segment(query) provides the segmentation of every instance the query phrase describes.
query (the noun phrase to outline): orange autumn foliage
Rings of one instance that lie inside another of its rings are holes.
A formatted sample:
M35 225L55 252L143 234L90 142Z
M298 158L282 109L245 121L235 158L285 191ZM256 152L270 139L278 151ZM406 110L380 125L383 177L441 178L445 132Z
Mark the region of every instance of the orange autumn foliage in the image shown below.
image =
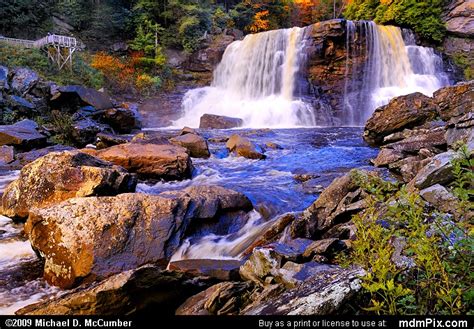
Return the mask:
M265 31L269 29L269 19L268 21L269 12L268 10L265 10L258 12L255 14L253 23L248 28L250 32L255 33Z
M128 60L123 60L117 57L107 54L103 52L99 52L92 57L91 66L96 69L99 70L113 87L119 89L124 89L132 85L135 79L136 70L135 65L138 57L132 55L132 57Z

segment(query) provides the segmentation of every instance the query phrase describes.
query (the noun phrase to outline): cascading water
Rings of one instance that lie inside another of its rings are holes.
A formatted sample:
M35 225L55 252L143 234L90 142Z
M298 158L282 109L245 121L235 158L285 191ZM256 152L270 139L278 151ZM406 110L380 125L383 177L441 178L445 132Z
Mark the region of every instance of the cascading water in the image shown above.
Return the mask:
M347 21L346 28L346 45L347 49L346 76L344 96L343 124L359 126L363 125L377 107L387 104L392 98L416 92L420 92L428 96L432 96L433 92L450 83L443 69L442 59L430 48L417 46L414 41L414 37L408 32L405 33L407 41L403 38L401 29L393 26L383 26L377 25L373 22L355 22ZM361 67L354 64L356 58L362 56L366 59Z
M294 97L295 82L302 66L305 62L305 47L308 40L305 36L310 28L301 28L295 27L290 29L278 30L248 35L241 41L237 41L228 46L221 62L215 70L212 85L208 87L191 90L185 96L183 102L184 116L175 122L176 126L188 126L197 127L201 116L205 113L223 115L242 118L246 127L278 127L315 126L317 122L310 105Z

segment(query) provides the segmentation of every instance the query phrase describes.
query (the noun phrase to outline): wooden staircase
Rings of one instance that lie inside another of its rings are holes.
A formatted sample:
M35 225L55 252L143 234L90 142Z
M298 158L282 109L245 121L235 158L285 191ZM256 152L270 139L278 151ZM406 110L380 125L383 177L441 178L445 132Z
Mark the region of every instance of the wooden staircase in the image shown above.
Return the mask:
M48 57L53 63L57 64L60 70L67 65L72 70L72 60L74 52L78 49L78 43L76 38L60 35L52 34L35 41L31 40L19 39L11 38L0 36L0 43L6 43L15 46L27 48L35 48L43 50L47 53Z

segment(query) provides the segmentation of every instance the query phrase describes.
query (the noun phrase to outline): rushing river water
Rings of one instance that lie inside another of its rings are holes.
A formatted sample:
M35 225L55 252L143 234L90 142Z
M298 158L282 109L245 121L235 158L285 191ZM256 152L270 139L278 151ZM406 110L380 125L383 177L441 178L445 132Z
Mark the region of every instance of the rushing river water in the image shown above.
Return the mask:
M140 183L138 187L139 192L155 194L168 190L179 189L198 184L218 185L242 192L249 197L257 209L265 209L266 215L262 216L256 211L247 216L247 224L233 232L232 240L228 236L202 235L196 240L187 240L175 257L181 258L180 253L187 253L187 257L192 259L206 251L208 258L235 257L234 249L236 244L251 241L255 236L255 228L262 224L263 216L267 222L283 213L303 210L318 197L314 185L328 185L333 178L355 167L362 167L369 164L368 160L376 155L376 150L369 147L362 141L360 128L313 128L309 129L214 131L206 131L202 134L209 139L228 136L236 132L246 136L262 147L271 142L279 145L281 149L266 148L267 160L250 160L229 155L223 142L210 142L212 156L208 159L192 159L196 169L191 180L153 184ZM14 223L6 217L0 217L0 314L11 314L17 309L34 302L60 293L58 289L48 286L41 277L41 265L26 239L22 234L22 225ZM312 173L319 177L304 185L294 179L295 173ZM7 183L18 176L18 172L6 172L0 177L2 191ZM194 244L200 246L200 253L194 253L188 248Z

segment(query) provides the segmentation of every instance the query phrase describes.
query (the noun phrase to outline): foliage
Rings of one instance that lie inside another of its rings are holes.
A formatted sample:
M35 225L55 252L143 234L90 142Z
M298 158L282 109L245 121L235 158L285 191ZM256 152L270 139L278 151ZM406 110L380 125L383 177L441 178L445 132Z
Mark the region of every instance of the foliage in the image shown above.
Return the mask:
M378 23L383 24L395 24L412 28L418 34L424 38L438 42L441 42L445 34L445 27L441 17L445 0L416 1L418 0L395 0L391 1L381 0L353 0L347 7L344 13L346 18L354 20L374 20Z
M463 70L464 77L466 80L470 80L474 79L474 62L472 58L471 59L466 55L462 53L458 53L453 56L453 60L455 64Z
M452 161L454 180L452 184L452 190L456 197L461 201L459 205L460 209L465 212L474 211L474 202L472 201L474 198L474 160L472 152L469 151L467 146L465 144L459 146L457 157Z
M357 238L353 243L353 249L348 259L364 268L367 274L362 278L362 286L370 297L370 304L363 308L367 312L374 312L378 314L463 314L472 309L474 293L472 289L474 283L472 253L474 249L473 240L473 231L465 221L453 222L449 216L427 211L424 203L416 192L410 191L404 186L394 193L395 184L390 183L358 171L352 173L354 180L368 195L365 201L367 205L366 210L354 216L353 221L357 229Z
M55 133L52 139L53 142L58 144L74 146L74 134L73 121L71 117L68 113L61 112L61 111L55 110L51 111L50 120L54 133Z

